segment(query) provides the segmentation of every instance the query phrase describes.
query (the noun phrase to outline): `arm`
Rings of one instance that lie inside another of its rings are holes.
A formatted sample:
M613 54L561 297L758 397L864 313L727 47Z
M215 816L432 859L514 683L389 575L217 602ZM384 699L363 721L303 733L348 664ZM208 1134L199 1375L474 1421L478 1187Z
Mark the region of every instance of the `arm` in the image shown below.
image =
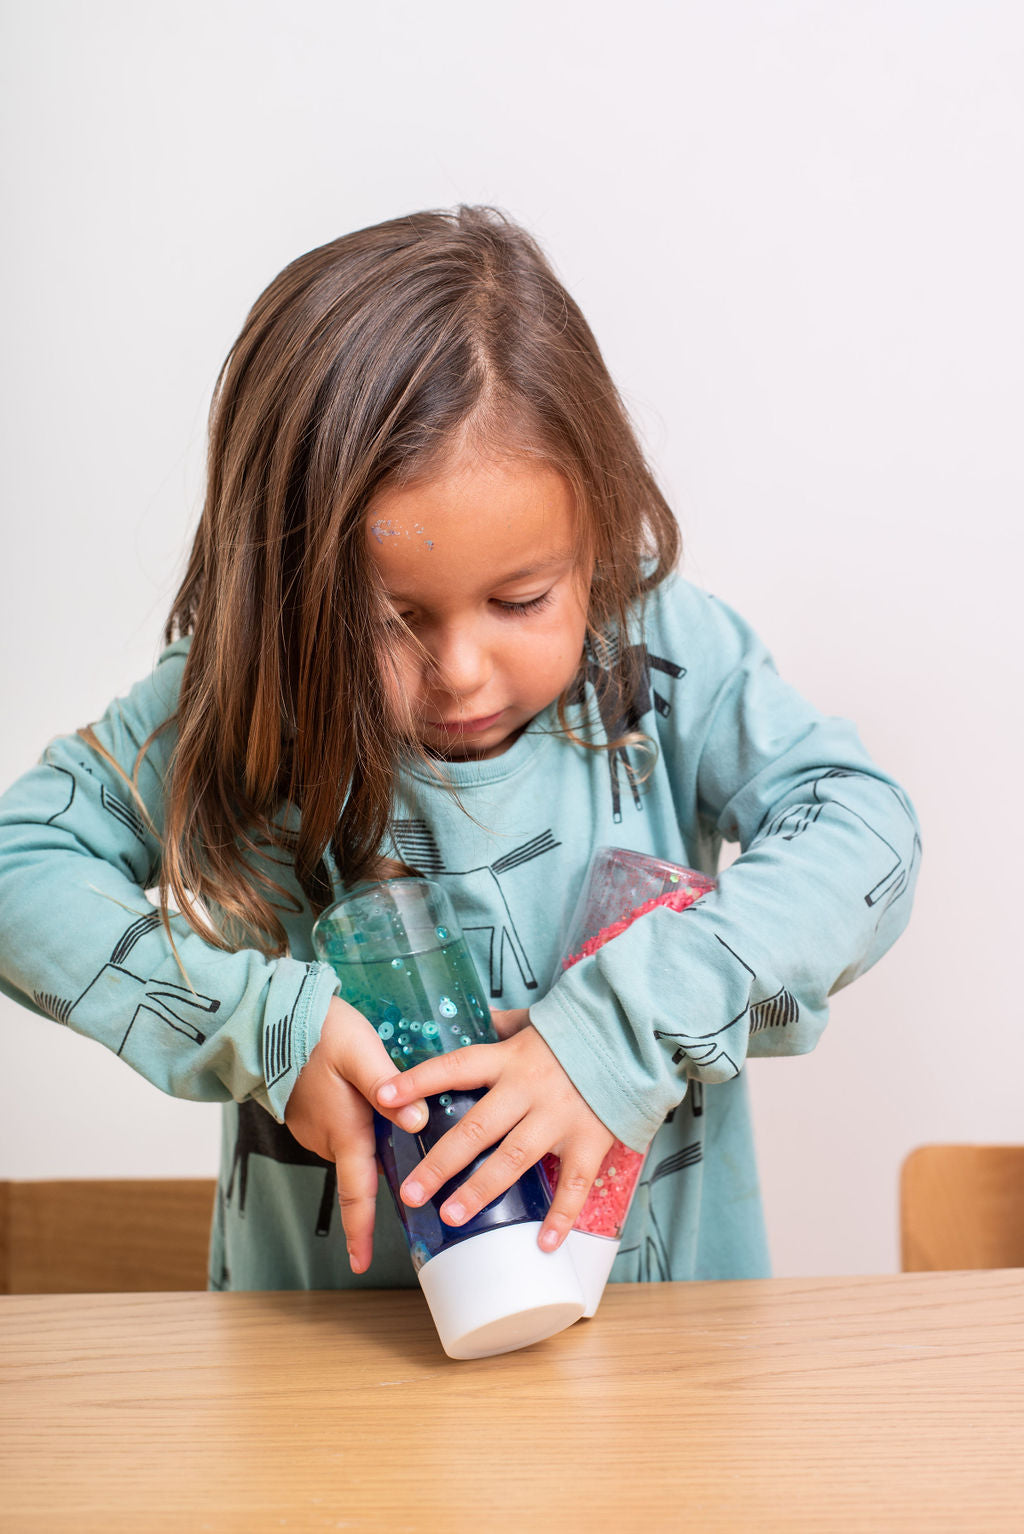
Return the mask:
M160 733L141 761L135 796L130 785L139 749L157 726L173 716L184 662L183 644L168 650L153 675L111 706L94 730L102 752L75 735L54 740L39 763L0 797L0 975L4 992L26 1006L99 1041L166 1093L196 1100L256 1099L281 1122L330 1012L333 1023L293 1114L297 1138L339 1161L339 1188L345 1198L353 1181L360 1187L345 1227L367 1257L373 1210L365 1205L366 1161L373 1158L372 1122L366 1101L356 1108L344 1089L353 1080L366 1096L394 1068L370 1024L335 996L337 981L328 965L267 957L255 949L227 953L208 944L179 916L171 917L172 942L145 893L157 880L161 851L164 782L174 738L173 725Z
M328 966L267 958L253 949L230 954L208 946L181 917L171 917L173 945L145 891L157 881L161 852L164 780L174 737L173 725L159 735L141 762L136 799L130 785L138 751L154 729L174 713L184 657L176 648L167 653L152 677L112 704L93 731L109 760L76 735L52 741L40 762L0 797L0 969L8 995L101 1042L166 1093L202 1101L255 1097L280 1120L291 1087L314 1042L336 985Z
M562 1094L567 1080L593 1115L586 1120L571 1097L572 1116L543 1132L562 1136L583 1175L593 1176L594 1123L639 1151L645 1148L666 1115L684 1097L688 1078L719 1082L737 1074L748 1054L803 1053L813 1048L826 1022L829 996L881 957L906 923L920 850L916 820L906 795L868 757L848 722L825 717L780 680L764 647L737 615L681 581L663 594L648 643L654 653L672 657L682 677L658 740L684 832L696 842L738 840L743 854L720 876L717 890L686 911L654 910L561 977L546 997L531 1006L517 1054L505 1043L459 1052L392 1082L397 1103L410 1094L500 1081L507 1108L492 1091L417 1169L416 1179L427 1194L504 1133L502 1148L465 1186L477 1206L508 1187L515 1162L558 1146L538 1144L532 1118L519 1105L518 1094L541 1106L544 1093ZM561 1211L575 1216L586 1188ZM653 734L657 721L652 707L642 723ZM549 1055L562 1067L560 1076L546 1068Z
M905 793L869 759L850 723L822 715L780 679L765 648L742 620L721 603L682 584L682 601L654 642L688 663L673 731L663 731L661 743L680 806L695 802L704 830L741 843L742 855L719 876L718 888L685 912L654 911L561 977L549 995L531 1009L531 1019L592 1107L623 1141L640 1150L684 1093L688 1077L714 1083L736 1075L748 1055L799 1054L813 1049L827 1021L829 996L875 963L907 922L921 849L916 818Z

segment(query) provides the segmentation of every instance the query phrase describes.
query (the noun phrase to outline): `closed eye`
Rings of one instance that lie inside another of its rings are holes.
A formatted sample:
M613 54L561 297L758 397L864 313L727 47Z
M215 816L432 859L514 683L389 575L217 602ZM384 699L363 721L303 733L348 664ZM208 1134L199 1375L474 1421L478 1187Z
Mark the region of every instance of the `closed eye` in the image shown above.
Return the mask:
M550 590L536 598L522 602L506 601L495 599L495 604L502 613L509 616L518 616L536 612L541 610L550 604L553 594Z

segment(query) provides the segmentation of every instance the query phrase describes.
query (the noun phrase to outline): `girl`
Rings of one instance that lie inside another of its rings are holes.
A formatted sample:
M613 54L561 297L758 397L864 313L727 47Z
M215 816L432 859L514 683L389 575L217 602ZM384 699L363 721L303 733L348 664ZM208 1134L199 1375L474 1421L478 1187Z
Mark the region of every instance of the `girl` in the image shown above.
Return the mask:
M489 1146L496 1149L443 1208L450 1224L466 1220L548 1150L562 1157L562 1174L540 1242L554 1248L569 1230L614 1135L638 1149L654 1143L612 1278L645 1280L764 1275L767 1263L743 1069L746 1056L806 1052L822 1032L830 993L873 963L906 924L920 843L905 794L869 760L850 725L819 714L779 679L763 646L733 611L674 575L679 536L585 321L529 236L494 209L463 207L385 222L300 256L260 296L220 375L212 407L206 506L156 670L93 726L58 740L0 802L0 967L8 995L106 1044L167 1093L226 1104L209 1282L220 1289L413 1284L413 1272L393 1209L377 1205L371 1103L409 1129L423 1123L423 1096L455 1086L490 1089L406 1181L404 1198L418 1204ZM333 971L311 958L311 921L344 887L411 867L447 886L498 1014L502 1042L463 1050L398 1077L371 1024L339 999ZM654 911L548 988L562 927L595 845L617 844L714 873L723 838L743 849L712 893L687 912Z

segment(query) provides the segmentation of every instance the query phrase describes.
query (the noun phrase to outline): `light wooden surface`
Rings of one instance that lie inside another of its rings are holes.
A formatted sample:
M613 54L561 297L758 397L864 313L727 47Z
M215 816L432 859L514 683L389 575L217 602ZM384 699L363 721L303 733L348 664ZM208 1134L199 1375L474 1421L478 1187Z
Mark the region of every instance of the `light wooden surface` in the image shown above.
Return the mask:
M9 1294L136 1291L206 1289L207 1252L216 1188L214 1179L81 1180L0 1182L0 1292Z
M935 1144L916 1148L904 1161L900 1178L901 1265L906 1272L1024 1266L1024 1145Z
M598 1316L529 1351L460 1364L444 1358L418 1292L200 1294L0 1298L2 1500L0 1524L6 1534L89 1534L93 1531L412 1531L487 1534L492 1530L644 1531L959 1531L1020 1531L1024 1522L1024 1271L610 1287Z

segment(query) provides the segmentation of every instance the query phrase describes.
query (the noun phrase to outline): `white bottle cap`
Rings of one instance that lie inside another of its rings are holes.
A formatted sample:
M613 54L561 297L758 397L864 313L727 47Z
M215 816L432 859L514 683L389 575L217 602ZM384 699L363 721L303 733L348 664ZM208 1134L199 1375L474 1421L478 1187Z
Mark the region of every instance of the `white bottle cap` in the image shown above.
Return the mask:
M425 1263L418 1276L444 1350L451 1358L466 1359L491 1356L537 1343L570 1326L584 1314L585 1299L576 1270L565 1244L553 1253L542 1252L537 1243L541 1222L526 1222L482 1232L447 1247Z
M579 1277L586 1303L584 1314L586 1318L592 1318L598 1309L609 1275L620 1245L619 1239L586 1233L573 1229L564 1243L571 1255Z

